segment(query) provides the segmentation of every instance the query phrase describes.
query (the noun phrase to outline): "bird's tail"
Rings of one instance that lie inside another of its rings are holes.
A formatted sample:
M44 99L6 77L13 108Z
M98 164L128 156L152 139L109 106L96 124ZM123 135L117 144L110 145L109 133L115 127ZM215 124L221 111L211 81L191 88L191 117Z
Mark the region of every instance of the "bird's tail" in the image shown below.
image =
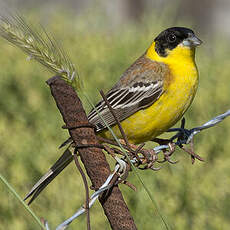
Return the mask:
M32 203L32 202L43 190L59 173L61 173L62 170L72 162L73 158L73 156L68 147L62 155L48 171L45 175L41 177L39 181L37 182L23 200L27 200L30 196L31 198L28 203L28 205Z
M27 23L25 19L20 15L15 14L15 15L9 14L7 17L0 16L0 36L8 41L12 44L19 48L23 51L28 55L28 60L35 60L47 68L47 69L56 74L63 77L63 79L70 84L78 91L81 87L80 80L74 66L66 52L63 49L59 43L55 40L53 36L49 35L42 26L37 28Z

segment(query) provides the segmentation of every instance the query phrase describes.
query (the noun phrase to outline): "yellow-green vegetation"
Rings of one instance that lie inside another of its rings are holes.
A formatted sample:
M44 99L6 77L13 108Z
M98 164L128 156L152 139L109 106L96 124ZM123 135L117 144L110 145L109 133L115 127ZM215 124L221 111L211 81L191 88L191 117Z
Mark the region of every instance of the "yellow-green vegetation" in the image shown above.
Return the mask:
M68 136L67 132L61 129L63 121L56 107L45 80L52 76L32 60L28 61L22 52L1 39L0 47L0 172L23 198L32 186L46 171L61 154L63 150L57 148ZM205 158L205 162L196 162L192 165L189 156L178 149L173 158L181 161L175 165L166 165L158 172L150 171L143 171L139 172L145 184L151 192L161 211L173 229L181 230L188 229L192 230L201 229L213 230L229 229L230 223L230 140L230 119L226 119L223 123L196 136L195 141L196 152ZM87 15L71 16L60 14L52 17L48 26L48 30L55 34L55 38L62 41L63 46L69 53L78 70L84 84L86 93L95 103L100 97L98 89L109 89L117 80L123 71L138 57L142 54L156 34L172 24L162 18L153 17L154 13L147 17L139 25L129 24L123 25L119 28L111 28L106 23L106 19L101 16L90 15L89 11ZM197 62L200 73L200 86L192 107L186 114L188 128L200 125L215 116L229 109L229 100L230 52L226 41L217 36L212 39L206 36L200 31L195 31L205 42L197 51ZM52 229L74 213L85 200L83 184L73 163L52 183L48 186L31 206L36 214L48 220ZM161 221L144 189L134 173L130 173L129 181L137 186L137 193L122 185L120 186L139 230L164 229ZM19 230L40 228L17 200L12 196L4 185L0 182L0 229L15 229ZM93 229L109 229L109 225L98 202L91 210L91 220ZM85 215L72 223L70 229L86 229ZM191 27L186 23L180 23L176 25ZM91 108L83 99L87 111ZM110 160L112 167L114 161Z

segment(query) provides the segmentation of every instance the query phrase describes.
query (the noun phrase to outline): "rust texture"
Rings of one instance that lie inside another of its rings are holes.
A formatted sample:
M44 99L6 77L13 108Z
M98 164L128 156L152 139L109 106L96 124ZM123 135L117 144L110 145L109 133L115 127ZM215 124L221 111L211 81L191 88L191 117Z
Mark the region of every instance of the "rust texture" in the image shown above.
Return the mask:
M52 96L54 97L57 106L62 115L64 121L67 127L76 127L88 123L87 117L80 100L73 88L66 83L62 78L57 76L49 79L47 83L50 87ZM99 200L109 221L111 228L115 230L131 230L137 229L134 223L134 221L123 198L122 194L117 186L114 186L109 193L99 198ZM93 188L99 188L105 181L110 173L110 169L104 154L100 148L90 147L88 148L82 148L78 149L78 151L87 173L92 183ZM69 133L76 145L99 145L93 127L89 127L85 127L73 129L69 129Z

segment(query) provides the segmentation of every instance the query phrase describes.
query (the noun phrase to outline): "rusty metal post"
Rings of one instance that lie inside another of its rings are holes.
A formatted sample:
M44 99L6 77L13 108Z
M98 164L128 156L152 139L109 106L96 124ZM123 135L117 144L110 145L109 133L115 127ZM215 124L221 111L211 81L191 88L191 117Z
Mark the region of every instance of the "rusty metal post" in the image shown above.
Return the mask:
M50 87L52 96L54 97L57 106L60 112L67 127L76 127L82 124L88 123L87 117L80 100L73 88L69 85L63 80L59 76L48 79L47 83ZM133 230L137 229L133 219L123 198L122 194L116 185L106 197L102 196L99 200L110 223L111 228L115 230ZM110 173L109 165L106 160L105 156L101 149L93 147L87 148L82 148L78 150L82 161L94 188L99 188L105 181ZM89 127L82 127L84 128L70 129L69 132L72 138L76 145L98 144L93 128Z

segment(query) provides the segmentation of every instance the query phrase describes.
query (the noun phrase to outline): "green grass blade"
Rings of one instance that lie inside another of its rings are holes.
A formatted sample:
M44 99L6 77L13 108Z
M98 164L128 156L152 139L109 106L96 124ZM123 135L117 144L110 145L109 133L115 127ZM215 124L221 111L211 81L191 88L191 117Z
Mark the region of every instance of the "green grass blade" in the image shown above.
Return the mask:
M39 219L35 214L29 207L21 198L15 190L7 181L3 176L3 175L0 174L0 178L1 180L5 185L8 189L15 197L24 207L30 214L36 222L41 228L45 230L45 227L44 226Z

